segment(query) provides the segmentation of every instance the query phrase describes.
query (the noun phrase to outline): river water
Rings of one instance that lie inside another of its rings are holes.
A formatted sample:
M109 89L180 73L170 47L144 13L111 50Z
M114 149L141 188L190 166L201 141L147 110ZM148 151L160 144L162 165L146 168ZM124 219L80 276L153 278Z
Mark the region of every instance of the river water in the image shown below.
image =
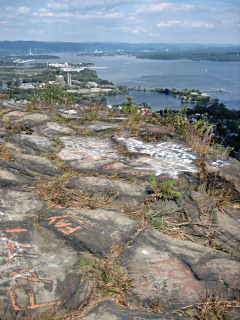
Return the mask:
M53 53L61 58L56 60L49 60L49 62L69 62L73 63L88 62L92 62L100 78L111 81L117 85L125 85L129 87L162 88L173 88L182 89L186 88L193 89L200 89L215 98L217 98L226 105L229 109L236 109L240 110L240 62L193 61L189 60L161 60L139 59L132 56L106 56L102 57L78 56L74 53ZM161 109L165 106L171 107L177 109L183 107L178 98L154 92L149 92L131 91L130 94L137 103L146 102L155 110ZM125 95L117 95L115 96L110 96L106 99L109 104L122 103L125 99ZM222 90L225 92L218 92Z

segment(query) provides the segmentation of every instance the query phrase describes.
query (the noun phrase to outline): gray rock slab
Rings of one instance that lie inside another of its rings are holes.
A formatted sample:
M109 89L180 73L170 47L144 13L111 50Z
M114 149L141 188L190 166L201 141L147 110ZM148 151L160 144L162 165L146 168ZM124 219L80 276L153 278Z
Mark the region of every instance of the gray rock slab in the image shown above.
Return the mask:
M171 138L177 138L177 134L167 129L161 128L158 126L147 126L147 127L141 130L139 135L147 141L151 139L161 140L165 140Z
M59 109L58 112L60 116L66 119L73 120L77 120L81 118L78 115L78 110L72 109Z
M0 166L0 186L5 187L19 186L30 185L32 184L32 180L26 177L20 176L9 171L10 170L3 169L2 170Z
M7 142L3 139L0 138L0 143L6 147L11 151L18 153L22 153L20 152L22 151L18 144L9 142L7 140Z
M225 298L235 294L240 286L240 276L239 278L240 265L239 261L227 254L191 243L170 237L159 232L151 228L149 228L137 235L134 243L124 250L122 255L119 260L127 269L131 274L133 281L133 298L146 307L149 299L158 300L161 307L167 311L171 311L200 301L205 297L207 292L221 296L225 294Z
M136 310L131 310L125 307L122 307L112 302L108 301L105 301L100 304L83 318L85 320L184 320L189 318L183 317L179 317L178 315L174 314L163 314L149 313Z
M11 121L18 120L23 117L27 115L29 115L29 113L21 111L11 111L11 112L4 114L3 119L5 121Z
M240 232L239 234L240 226L240 209L235 209L226 207L224 211L215 210L215 221L214 227L216 230L214 238L215 238L216 243L226 250L236 254L240 255Z
M9 221L4 223L0 223L0 285L0 319L22 319L26 317L35 318L36 314L52 308L77 308L81 302L81 297L87 289L86 285L81 283L82 276L79 272L79 263L80 257L71 247L66 245L63 241L55 236L52 232L40 227L35 228L26 221L18 222Z
M46 208L46 204L32 192L22 191L13 190L8 188L0 189L0 222L11 220L12 221L20 221L26 218L31 219L36 216L40 213Z
M129 219L120 212L115 210L97 209L92 210L80 209L53 209L48 211L44 220L39 224L55 232L61 237L65 238L71 245L79 250L88 251L99 255L103 255L107 254L112 244L119 244L130 240L131 236L135 233L138 226L137 223Z
M46 115L47 114L33 113L28 114L24 113L26 114L24 115L14 122L24 124L31 126L37 125L44 122L49 121L51 120L50 116Z
M0 128L0 138L4 137L7 133L7 132L4 128ZM1 125L1 121L0 123Z
M36 152L40 152L47 153L51 152L52 149L58 145L55 142L51 141L45 137L35 134L30 135L18 134L14 134L16 135L12 135L9 139L9 141L15 144L18 144L19 147L25 151L30 153L31 155L34 151Z
M118 143L123 143L132 154L137 156L132 165L136 170L141 170L154 172L157 176L162 174L166 174L173 178L177 178L180 173L197 173L198 171L197 167L192 163L196 160L196 156L192 153L190 148L183 144L176 141L171 141L151 143L144 142L133 138L127 138L123 136L115 136L113 139Z
M75 133L76 132L72 129L68 127L64 126L61 125L56 122L46 122L48 123L39 126L35 128L35 132L36 132L41 135L43 135L49 138L55 137L63 135L71 135Z
M48 159L44 157L30 155L24 154L15 154L14 157L15 161L20 165L24 166L25 170L26 170L32 174L40 174L50 176L54 176L62 173L61 172L60 169L51 161Z
M96 122L88 124L85 125L86 128L95 132L103 132L116 129L119 129L119 126L116 124L108 122L100 121L96 121Z
M9 109L16 110L24 111L24 109L20 107L16 104L12 102L5 100L0 100L0 107L5 109Z
M58 114L61 114L59 115L65 119L73 120L77 120L82 119L76 114L69 114L61 112Z
M89 137L82 136L78 137L61 137L61 139L64 144L64 148L58 153L58 157L66 161L72 161L79 160L86 161L91 160L89 161L110 160L114 160L119 158L120 156L117 151L113 148L111 143L108 139L104 139L96 137Z
M125 182L120 181L118 180L108 179L100 177L88 177L84 176L82 177L77 177L72 179L66 186L68 188L83 190L96 195L107 195L113 198L113 202L118 204L125 205L129 205L133 206L140 205L144 203L146 197L149 196L150 191L145 187L139 186Z

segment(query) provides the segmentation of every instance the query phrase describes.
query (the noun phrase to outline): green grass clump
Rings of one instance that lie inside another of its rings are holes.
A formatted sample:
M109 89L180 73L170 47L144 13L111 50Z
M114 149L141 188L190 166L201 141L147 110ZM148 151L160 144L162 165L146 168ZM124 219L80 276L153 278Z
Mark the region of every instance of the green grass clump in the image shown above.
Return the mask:
M151 183L156 189L156 196L161 199L164 200L169 200L177 198L182 194L180 192L175 190L177 183L178 182L174 179L169 181L158 182L156 176L152 175L154 176L151 176Z
M115 294L123 296L124 292L130 287L131 282L128 276L127 272L124 267L115 262L114 259L108 257L104 259L100 259L90 256L86 256L81 259L80 264L80 268L81 272L85 275L85 277L92 281L97 292L101 297L106 297L111 296Z

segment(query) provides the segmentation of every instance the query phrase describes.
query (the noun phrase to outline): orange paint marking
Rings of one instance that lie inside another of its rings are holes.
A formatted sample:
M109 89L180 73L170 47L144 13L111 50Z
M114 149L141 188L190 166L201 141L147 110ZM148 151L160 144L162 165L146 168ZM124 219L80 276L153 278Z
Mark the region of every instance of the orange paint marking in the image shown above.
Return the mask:
M50 220L49 225L53 223L58 219L62 219L62 216L52 216L54 217L50 217L45 220Z
M55 216L47 218L46 220L49 220L49 225L54 224L55 224L54 226L56 227L58 231L62 232L64 235L68 235L82 228L82 225L86 225L86 223L82 220L78 218L68 214L60 216ZM78 226L73 226L73 223L74 221L81 225ZM73 222L66 221L64 220L68 218L73 220Z
M43 279L39 279L36 273L34 272L29 271L29 268L24 268L26 269L19 270L15 272L11 272L10 275L12 277L18 277L23 279L26 280L34 282L44 283L48 284L52 284L52 282L51 280ZM24 275L24 273L26 273L29 272L30 276Z
M79 226L74 228L66 227L67 230L62 229L58 228L60 229L57 229L65 235L68 235L76 231L77 231L77 230L82 228L83 227Z
M9 296L9 300L12 306L15 311L21 311L32 310L36 309L50 306L57 305L61 304L61 301L47 302L39 304L35 304L35 300L34 293L32 288L28 286L23 286L19 285L12 288L10 289ZM17 306L16 297L17 299L16 290L19 288L24 289L28 296L28 304L26 307L22 308L18 305Z
M10 237L8 243L8 256L9 262L12 262L13 260L13 256L16 257L16 256L21 257L24 255L20 253L18 253L14 254L14 249L17 248L17 249L20 248L25 248L29 246L28 244L18 243L20 242L14 241L13 241L12 237Z
M71 225L71 223L64 223L64 219L59 220L61 221L56 222L55 227L60 228L61 227L65 227Z
M6 230L5 231L5 232L10 233L26 232L28 232L28 230L26 229L8 229Z

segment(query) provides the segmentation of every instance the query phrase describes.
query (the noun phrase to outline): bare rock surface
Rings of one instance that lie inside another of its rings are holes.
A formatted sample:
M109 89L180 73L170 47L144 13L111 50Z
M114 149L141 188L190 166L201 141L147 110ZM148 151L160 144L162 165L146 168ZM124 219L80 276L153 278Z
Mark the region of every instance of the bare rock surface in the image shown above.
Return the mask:
M39 124L50 120L50 118L48 115L44 114L37 113L33 113L18 111L13 111L9 113L8 113L3 116L3 120L6 121L13 121L16 123L26 124L29 126L31 126Z
M103 132L116 129L119 129L119 125L118 125L114 123L101 121L97 121L95 122L90 124L86 124L85 126L86 128L95 132Z
M46 209L46 204L32 192L14 190L9 188L2 188L0 191L0 222L11 221L20 221L24 219L28 219L34 222L34 218L36 218L38 214L40 214Z
M240 217L240 209L231 209L226 207L224 211L220 212L222 211L216 210L215 213L215 226L216 230L215 239L216 246L218 246L222 247L228 252L233 253L237 253L240 257L240 235L239 231Z
M125 205L135 206L143 204L146 198L150 195L151 190L145 187L139 186L121 181L112 179L108 179L100 177L89 177L83 176L85 177L80 177L74 178L65 186L68 188L83 190L89 192L90 194L108 196L113 199L113 202L118 204Z
M65 146L57 155L64 161L70 162L73 167L80 171L85 171L92 172L94 167L99 169L102 174L104 171L110 173L114 171L114 166L117 159L124 165L127 166L125 170L118 170L118 174L124 176L126 173L134 175L142 176L154 174L159 175L166 174L175 179L180 173L190 172L188 173L195 173L199 172L193 162L197 157L189 152L188 148L176 143L171 142L153 143L147 143L131 138L120 137L116 136L113 140L125 144L129 152L136 155L135 159L130 160L118 153L109 140L93 137L78 137L80 138L65 137L61 138Z
M75 133L76 132L72 129L68 127L61 125L56 122L46 122L48 123L39 126L35 128L35 131L39 134L45 136L49 138L61 136L66 135L71 135Z
M153 171L156 175L167 174L173 178L177 178L180 172L186 172L197 173L198 171L197 167L193 163L194 160L196 160L196 156L191 153L189 148L177 142L168 141L164 142L152 143L147 143L133 138L117 137L116 136L116 140L126 145L127 149L134 154L140 154L146 157L144 158L140 158L137 160L135 165L137 170L149 170Z
M193 319L182 311L188 306L199 307L205 298L210 296L232 301L239 295L240 285L239 238L240 220L239 208L240 178L240 166L238 161L229 158L208 163L206 167L206 181L201 180L199 169L194 165L199 156L168 130L144 123L141 131L136 138L122 122L127 118L116 112L111 115L108 109L99 111L94 122L79 120L82 110L50 110L49 114L27 112L13 103L0 100L1 116L0 127L4 121L10 124L0 129L1 144L0 153L0 319L33 319L39 314L52 308L85 311L97 302L101 302L83 318L87 320L102 319L150 319ZM124 280L126 275L128 290L122 289L105 282L109 278ZM100 281L108 290L107 296L101 296ZM88 130L80 136L75 132L82 126ZM80 261L86 263L91 273L90 278ZM119 134L109 137L114 130L120 130ZM157 177L155 183L150 182L152 174ZM69 193L74 198L73 202L68 202ZM122 273L116 263L126 270ZM63 122L58 115L69 119ZM77 129L68 128L68 122ZM155 312L158 306L163 312ZM105 266L101 276L101 266ZM92 259L83 260L86 256ZM205 185L210 189L202 189ZM102 298L110 300L102 302ZM7 149L11 152L5 155ZM60 202L55 201L59 196ZM42 194L41 198L35 194Z
M119 158L119 154L117 152L112 146L108 139L104 139L95 137L83 137L62 137L61 139L65 147L57 154L61 159L67 161L86 161L90 160L94 161L105 160L109 161L110 160L115 160Z
M3 119L3 121L12 121L21 119L21 118L26 116L30 114L29 113L21 111L11 111L11 112L4 114Z
M38 152L47 153L51 152L52 149L58 145L56 143L51 141L45 137L35 134L30 135L20 134L15 134L10 137L9 141L12 142L20 147L26 152L31 154L34 153L36 154Z
M81 251L87 250L92 253L100 255L107 254L112 244L117 244L129 241L138 228L138 224L135 222L122 215L120 211L113 210L99 209L90 210L84 209L53 209L48 211L44 220L40 222L40 224L57 234L62 238L64 238L74 247Z
M0 237L1 249L0 264L1 278L0 283L1 287L0 296L0 315L1 319L22 319L27 316L33 316L40 311L44 311L53 307L62 307L73 308L77 307L81 300L81 295L84 291L84 284L81 284L81 276L79 270L79 255L70 247L66 245L52 233L45 229L39 228L34 228L32 224L23 220L20 222L10 221L3 223L0 222Z
M1 109L7 110L11 109L9 110L17 110L24 111L24 109L20 107L15 103L5 100L0 100L0 105Z
M51 161L48 159L44 157L36 156L25 154L20 153L14 155L15 162L19 165L25 168L25 170L31 173L32 174L40 174L44 175L51 176L59 175L61 172L57 166Z
M136 237L134 243L125 249L120 259L123 264L131 274L133 279L133 291L135 295L132 299L137 299L143 306L147 306L149 299L154 299L160 301L161 306L167 310L175 310L185 306L193 304L205 297L207 291L213 292L218 291L219 295L228 296L230 290L233 297L239 289L240 283L239 273L240 271L240 262L226 254L219 252L181 240L172 238L152 229L147 229Z
M0 186L6 187L7 186L20 186L27 185L31 184L31 181L25 178L21 177L20 176L10 172L8 170L4 170L0 169Z
M172 315L174 314L169 315L164 313L160 314L149 313L141 311L135 310L130 310L127 308L122 307L112 302L104 301L106 302L103 302L92 311L83 319L88 320L104 320L108 319L115 320L182 320L189 319L185 317L181 317L177 315Z

